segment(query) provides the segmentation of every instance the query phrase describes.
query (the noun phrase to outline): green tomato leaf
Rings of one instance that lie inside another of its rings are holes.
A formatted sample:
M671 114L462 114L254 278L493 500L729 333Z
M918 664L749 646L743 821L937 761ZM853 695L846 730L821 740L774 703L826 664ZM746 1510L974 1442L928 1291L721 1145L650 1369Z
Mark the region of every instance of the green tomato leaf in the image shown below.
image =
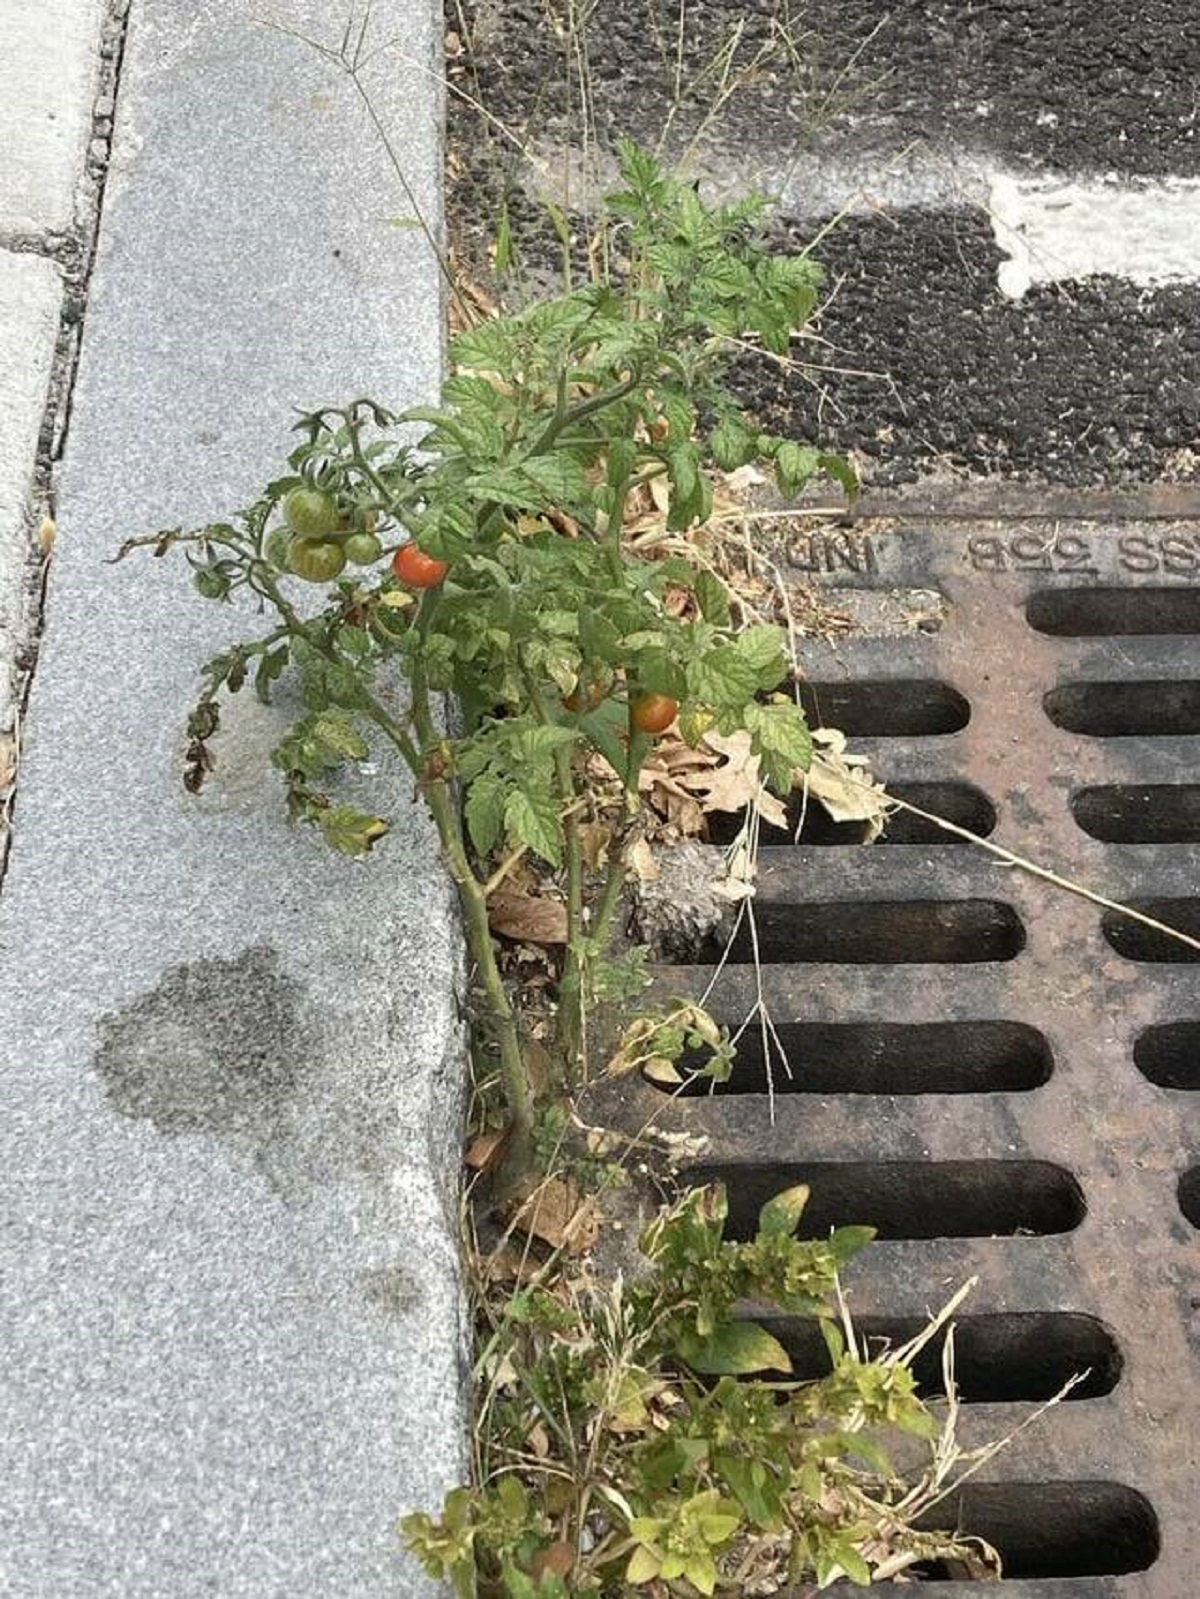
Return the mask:
M702 570L696 576L693 583L693 590L703 618L718 627L728 627L731 622L731 616L729 592L726 586L716 574L707 570Z
M763 773L772 789L784 795L791 791L795 770L808 771L812 760L812 738L802 709L792 701L778 701L763 705L751 700L745 707L744 715L745 727L750 732L753 752L759 756Z
M687 443L671 448L666 458L673 497L690 504L695 498L699 488L700 474L698 452L693 444Z
M317 716L312 723L310 732L342 760L363 760L369 752L367 745L350 717L331 709Z
M494 772L484 772L469 785L464 806L464 812L469 835L477 852L484 857L490 855L500 841L505 823L506 792L503 782Z
M558 805L553 795L545 790L529 789L510 792L505 802L504 821L507 828L518 841L525 844L553 867L558 868L562 863L563 837Z
M851 501L855 500L860 487L858 474L852 462L846 457L836 453L824 452L819 457L818 463L821 470L841 486Z
M549 454L529 457L522 463L521 471L546 498L556 505L569 505L588 500L591 490L583 466L575 457L564 451L557 451Z
M688 663L686 669L687 697L718 710L740 708L759 688L759 674L751 663L734 644L719 644L703 656Z
M779 443L775 456L776 477L780 491L785 497L794 498L799 494L809 479L821 467L821 452L811 446L799 444L791 440L784 440Z
M389 832L390 824L382 818L365 813L348 806L333 806L319 810L313 815L327 843L340 852L352 857L365 855L378 840Z
M786 674L786 659L783 634L780 629L769 624L755 624L738 633L735 646L739 654L754 670L758 678L757 686L766 689L776 689Z
M731 413L726 413L709 435L708 447L717 465L724 471L733 471L749 462L755 455L755 435L741 420Z

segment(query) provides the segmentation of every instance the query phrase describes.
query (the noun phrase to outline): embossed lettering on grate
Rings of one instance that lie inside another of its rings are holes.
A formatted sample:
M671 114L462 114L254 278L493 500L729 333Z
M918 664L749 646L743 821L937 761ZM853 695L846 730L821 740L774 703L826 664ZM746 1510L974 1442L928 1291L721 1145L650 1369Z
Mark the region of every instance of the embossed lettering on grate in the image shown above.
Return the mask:
M728 1183L733 1229L749 1229L763 1199L794 1180L811 1183L810 1234L852 1220L875 1223L881 1238L848 1272L853 1309L867 1332L902 1340L969 1276L980 1283L958 1320L961 1435L968 1447L1006 1434L1075 1372L1088 1373L1069 1398L1014 1441L945 1513L996 1543L1006 1562L1005 1592L1026 1599L1188 1599L1200 1591L1200 990L1195 951L1013 869L911 815L899 815L884 842L851 852L859 832L817 818L798 846L779 833L763 847L757 905L763 988L791 1058L791 1078L775 1066L772 1124L758 1032L747 1032L731 1083L673 1106L670 1122L711 1140L694 1176ZM1200 528L1194 525L974 524L952 528L895 522L795 537L785 553L788 573L864 623L836 644L805 642L806 700L814 720L842 728L899 795L1195 935L1200 933ZM712 1002L721 1019L737 1025L754 1002L754 974L744 942L720 980ZM803 1373L827 1369L809 1327L774 1323ZM703 991L716 951L662 976L670 991ZM626 1087L621 1114L640 1124L659 1092L647 1083ZM940 1382L936 1352L920 1372L931 1393ZM942 1572L941 1594L980 1592Z

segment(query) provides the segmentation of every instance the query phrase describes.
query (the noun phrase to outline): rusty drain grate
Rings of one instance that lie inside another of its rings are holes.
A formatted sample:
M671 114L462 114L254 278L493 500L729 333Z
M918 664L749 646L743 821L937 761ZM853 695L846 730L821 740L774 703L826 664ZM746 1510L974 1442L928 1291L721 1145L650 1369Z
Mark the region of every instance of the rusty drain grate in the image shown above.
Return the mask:
M763 850L757 906L764 990L791 1056L793 1079L776 1070L772 1126L758 1036L746 1034L734 1078L717 1093L680 1100L676 1123L711 1140L695 1177L727 1181L734 1227L750 1228L760 1202L789 1181L811 1183L810 1230L859 1219L877 1224L882 1240L855 1265L851 1302L868 1331L901 1340L969 1275L981 1283L958 1321L963 1441L969 1446L1003 1435L1075 1372L1089 1373L1072 1395L998 1457L952 1510L1005 1555L1008 1594L1028 1599L1191 1599L1200 1589L1200 1527L1194 1474L1200 1439L1200 992L1194 951L1012 869L914 817L899 816L884 843L849 856L857 831L817 820L797 848L781 834ZM785 567L864 620L859 634L805 650L813 719L841 727L898 794L1195 934L1200 933L1200 528L1190 525L975 524L933 532L896 521L861 531L803 535L783 555ZM754 1002L754 977L743 945L714 992L717 1015L736 1025ZM801 1372L827 1369L809 1328L775 1323ZM619 1114L640 1125L659 1091L646 1082L625 1090ZM669 990L701 992L712 965L664 971ZM946 1581L940 1593L977 1593L978 1585ZM922 1374L936 1391L937 1352Z

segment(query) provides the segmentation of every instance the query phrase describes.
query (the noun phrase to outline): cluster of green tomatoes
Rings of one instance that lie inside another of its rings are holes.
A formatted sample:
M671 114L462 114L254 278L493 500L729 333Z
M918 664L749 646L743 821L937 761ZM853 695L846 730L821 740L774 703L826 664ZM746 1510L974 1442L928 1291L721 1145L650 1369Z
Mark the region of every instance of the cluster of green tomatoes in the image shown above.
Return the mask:
M319 584L329 583L338 577L347 565L364 566L374 565L384 554L383 544L374 529L376 513L368 511L351 516L344 513L332 496L314 487L300 486L291 489L283 500L284 523L270 534L265 552L272 563L306 581ZM449 564L424 553L410 542L395 550L391 564L396 577L409 589L435 588L444 579Z

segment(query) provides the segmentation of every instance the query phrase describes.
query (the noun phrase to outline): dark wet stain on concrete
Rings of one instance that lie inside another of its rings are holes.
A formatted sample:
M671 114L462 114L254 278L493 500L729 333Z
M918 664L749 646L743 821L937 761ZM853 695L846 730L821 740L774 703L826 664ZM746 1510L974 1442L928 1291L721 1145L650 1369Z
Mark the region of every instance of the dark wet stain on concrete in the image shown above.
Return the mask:
M416 1280L400 1267L384 1267L361 1272L359 1279L364 1298L373 1306L392 1318L412 1314L422 1302L421 1290Z
M205 1134L232 1141L247 1149L271 1174L279 1165L271 1146L290 1139L297 1099L318 1052L318 1042L304 1014L305 989L279 969L278 957L272 949L258 946L230 959L203 959L170 969L154 989L100 1020L95 1066L111 1106L123 1116L149 1122L166 1137Z
M361 1176L385 1181L396 1162L396 1060L387 1052L348 1053L336 1072L326 1069L325 1037L342 1023L315 1007L306 986L283 971L275 950L260 945L228 958L206 958L170 969L155 988L99 1021L95 1066L110 1104L122 1116L149 1123L165 1136L209 1135L245 1153L277 1193L292 1201L317 1185Z
M260 1133L277 1122L282 1105L294 1091L305 1054L311 1046L300 1018L304 989L279 971L274 951L257 947L232 960L206 959L171 969L154 990L100 1021L96 1065L111 1105L126 1116L148 1119L165 1135L204 1132L220 1135Z

